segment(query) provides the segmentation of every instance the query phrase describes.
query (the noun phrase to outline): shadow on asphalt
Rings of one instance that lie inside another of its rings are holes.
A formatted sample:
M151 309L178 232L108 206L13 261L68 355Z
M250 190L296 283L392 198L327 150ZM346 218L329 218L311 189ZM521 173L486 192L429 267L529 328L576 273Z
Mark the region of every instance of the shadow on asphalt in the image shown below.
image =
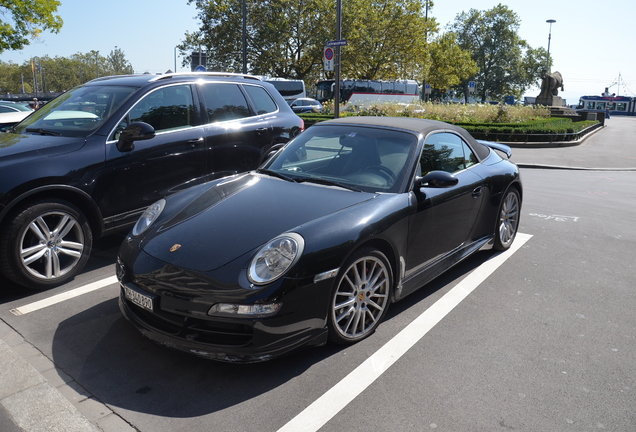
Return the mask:
M52 350L54 363L100 401L127 410L166 417L185 418L205 415L231 407L266 393L301 375L310 368L348 348L331 344L321 347L303 349L281 358L262 363L250 364L232 364L213 361L166 348L144 338L121 315L116 299L111 299L79 313L60 323L54 335ZM400 302L392 305L384 321L389 321L439 290L455 283L492 256L492 252L479 252Z

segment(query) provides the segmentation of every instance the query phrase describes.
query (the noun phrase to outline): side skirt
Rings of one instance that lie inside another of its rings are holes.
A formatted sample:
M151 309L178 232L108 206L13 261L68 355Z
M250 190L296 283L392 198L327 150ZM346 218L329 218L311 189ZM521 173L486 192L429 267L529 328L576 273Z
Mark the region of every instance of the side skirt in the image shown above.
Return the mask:
M445 272L449 269L477 251L492 249L494 242L494 236L490 235L470 243L461 246L441 257L422 269L418 272L400 280L396 288L393 298L393 302L397 302L420 288Z

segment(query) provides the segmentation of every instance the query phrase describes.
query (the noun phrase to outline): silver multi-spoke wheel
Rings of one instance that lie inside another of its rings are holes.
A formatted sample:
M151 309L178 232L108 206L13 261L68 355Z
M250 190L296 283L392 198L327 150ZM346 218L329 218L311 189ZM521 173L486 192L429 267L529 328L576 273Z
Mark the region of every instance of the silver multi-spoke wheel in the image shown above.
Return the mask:
M59 211L52 211L38 216L30 223L24 233L20 242L21 247L20 256L25 269L36 278L47 279L54 279L65 275L75 267L82 256L84 248L84 238L81 227L76 219L69 214Z
M330 310L330 332L332 340L342 343L351 343L361 340L373 332L388 309L392 280L390 268L386 257L380 252L376 250L370 250L346 264L345 270L338 279Z
M47 288L65 283L81 271L88 259L92 245L92 233L86 218L78 207L71 203L63 200L52 199L26 203L11 215L11 222L0 231L0 269L4 275L21 285L37 289Z
M520 208L520 196L516 189L512 188L507 192L501 204L498 219L495 246L496 250L503 250L508 249L514 240L519 226Z

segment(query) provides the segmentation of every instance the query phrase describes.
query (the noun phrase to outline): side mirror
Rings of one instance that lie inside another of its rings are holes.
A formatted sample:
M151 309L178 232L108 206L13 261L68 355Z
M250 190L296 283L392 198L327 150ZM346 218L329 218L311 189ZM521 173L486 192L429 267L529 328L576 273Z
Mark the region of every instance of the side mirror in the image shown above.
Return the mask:
M415 188L418 189L425 187L443 188L450 187L457 185L459 180L452 174L445 171L432 171L421 177L416 177L415 182Z
M282 149L285 145L285 143L277 143L279 144L275 144L268 149L260 158L258 162L258 166L262 165L262 164L270 159Z
M143 122L133 122L124 129L120 134L119 139L116 145L120 152L128 152L134 150L134 141L146 140L155 137L156 133L154 128L150 124Z

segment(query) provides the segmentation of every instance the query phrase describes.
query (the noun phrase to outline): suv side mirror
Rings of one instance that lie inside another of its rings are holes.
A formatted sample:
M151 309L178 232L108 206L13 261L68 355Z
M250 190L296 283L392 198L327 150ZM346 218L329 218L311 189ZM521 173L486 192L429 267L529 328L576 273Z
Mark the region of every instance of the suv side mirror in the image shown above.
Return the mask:
M436 170L428 173L422 177L416 177L415 182L415 188L419 190L420 188L426 186L428 187L441 188L456 186L459 180L452 174L445 171Z
M119 139L116 145L120 152L126 152L134 150L134 141L145 140L153 138L156 135L155 130L150 124L143 122L133 122L124 129L120 134Z

